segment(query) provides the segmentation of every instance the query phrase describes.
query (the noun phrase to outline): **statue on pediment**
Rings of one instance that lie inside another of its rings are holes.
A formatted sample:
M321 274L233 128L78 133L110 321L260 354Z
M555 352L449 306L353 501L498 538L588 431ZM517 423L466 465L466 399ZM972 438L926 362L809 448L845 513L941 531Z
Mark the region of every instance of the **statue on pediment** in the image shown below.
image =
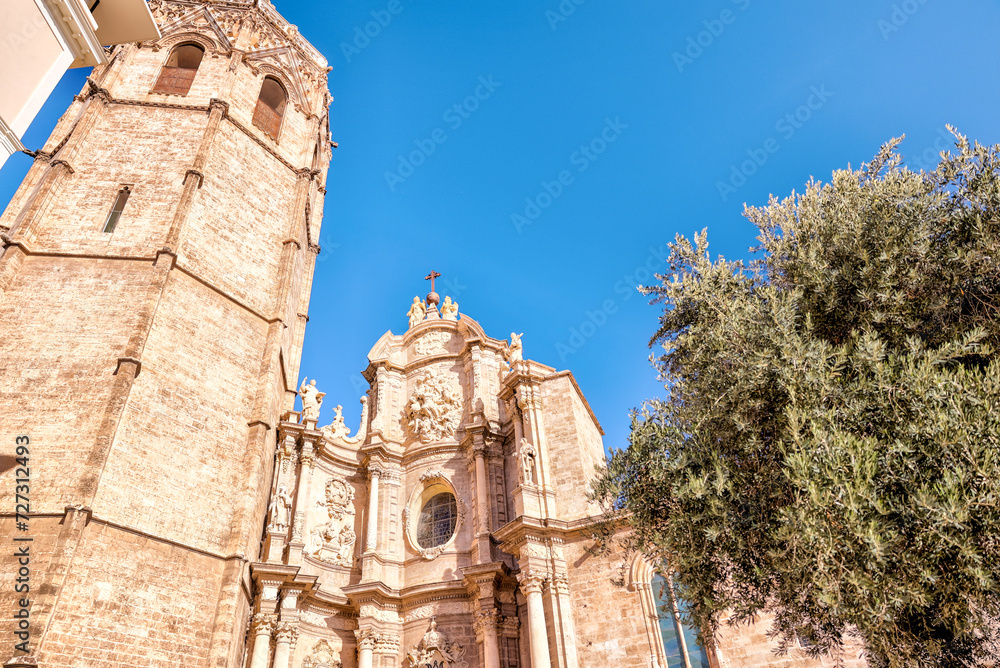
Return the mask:
M426 308L424 304L417 295L415 296L407 314L409 318L409 327L412 328L424 320L426 315Z
M321 405L325 393L319 392L314 378L307 385L304 377L303 381L298 391L302 402L302 422L309 420L314 421L318 419Z

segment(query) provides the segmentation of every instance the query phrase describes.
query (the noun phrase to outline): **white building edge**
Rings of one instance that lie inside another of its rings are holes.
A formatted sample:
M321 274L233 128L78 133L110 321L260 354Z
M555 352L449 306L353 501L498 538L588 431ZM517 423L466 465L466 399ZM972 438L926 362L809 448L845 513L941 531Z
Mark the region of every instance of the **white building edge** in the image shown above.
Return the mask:
M0 167L15 152L25 150L21 138L67 69L99 65L107 62L103 46L160 38L160 33L144 0L1 0L0 5Z

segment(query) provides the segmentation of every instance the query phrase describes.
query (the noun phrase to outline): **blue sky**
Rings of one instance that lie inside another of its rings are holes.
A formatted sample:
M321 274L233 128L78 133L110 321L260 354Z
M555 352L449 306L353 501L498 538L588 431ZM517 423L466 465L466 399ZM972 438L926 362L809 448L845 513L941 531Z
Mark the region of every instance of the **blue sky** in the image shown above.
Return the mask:
M428 293L426 273L439 270L438 293L450 295L495 338L524 331L525 356L573 373L606 431L608 448L626 445L630 409L663 392L647 357L659 310L633 289L662 268L666 241L708 227L711 251L731 258L746 257L756 231L741 215L743 203L764 204L770 192L784 197L813 176L825 181L833 170L869 160L885 140L905 133L902 152L911 166L934 164L948 123L983 143L1000 143L996 109L1000 108L1000 7L985 0L926 0L804 3L731 0L683 3L580 0L490 3L414 0L279 2L275 5L330 60L334 150L302 369L328 394L321 422L331 420L333 404L344 404L347 422L356 429L366 353L384 331L403 332L411 298ZM87 73L70 71L23 140L30 149L39 147ZM14 155L0 172L0 201L9 201L31 160Z

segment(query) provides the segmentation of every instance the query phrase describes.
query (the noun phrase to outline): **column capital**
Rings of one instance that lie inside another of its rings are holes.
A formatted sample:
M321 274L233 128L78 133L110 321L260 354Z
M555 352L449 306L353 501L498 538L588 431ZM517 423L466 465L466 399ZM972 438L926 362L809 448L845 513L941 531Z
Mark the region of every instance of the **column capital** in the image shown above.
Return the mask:
M549 581L549 585L556 593L561 595L569 593L569 583L567 574L561 573L553 576Z
M251 627L253 635L266 635L270 636L274 630L277 622L277 615L268 613L258 613L253 616Z
M518 637L520 626L520 619L516 616L505 616L500 620L499 627L500 633L508 637Z
M276 625L275 633L277 642L292 643L296 640L299 632L296 624L285 621L279 621Z
M500 618L499 611L495 608L489 608L489 609L477 611L475 615L474 628L477 634L486 633L496 633Z
M357 645L360 650L368 649L369 650L373 650L376 642L376 633L371 629L363 629L355 631L356 641L357 639Z
M536 593L541 593L543 585L547 579L545 575L536 571L529 570L523 571L516 576L521 588L525 595Z

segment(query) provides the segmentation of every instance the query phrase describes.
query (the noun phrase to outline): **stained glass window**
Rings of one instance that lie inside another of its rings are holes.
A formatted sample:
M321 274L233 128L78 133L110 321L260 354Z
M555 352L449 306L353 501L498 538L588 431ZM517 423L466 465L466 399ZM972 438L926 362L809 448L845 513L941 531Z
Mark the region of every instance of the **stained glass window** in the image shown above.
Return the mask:
M706 651L697 640L695 629L683 623L681 617L688 605L685 601L676 599L672 584L663 576L658 574L653 577L652 584L653 593L656 599L660 630L667 659L667 668L709 668L709 661Z
M417 526L417 543L424 549L433 548L448 542L455 530L457 522L457 504L454 495L448 492L442 492L430 498L424 505L419 516Z

